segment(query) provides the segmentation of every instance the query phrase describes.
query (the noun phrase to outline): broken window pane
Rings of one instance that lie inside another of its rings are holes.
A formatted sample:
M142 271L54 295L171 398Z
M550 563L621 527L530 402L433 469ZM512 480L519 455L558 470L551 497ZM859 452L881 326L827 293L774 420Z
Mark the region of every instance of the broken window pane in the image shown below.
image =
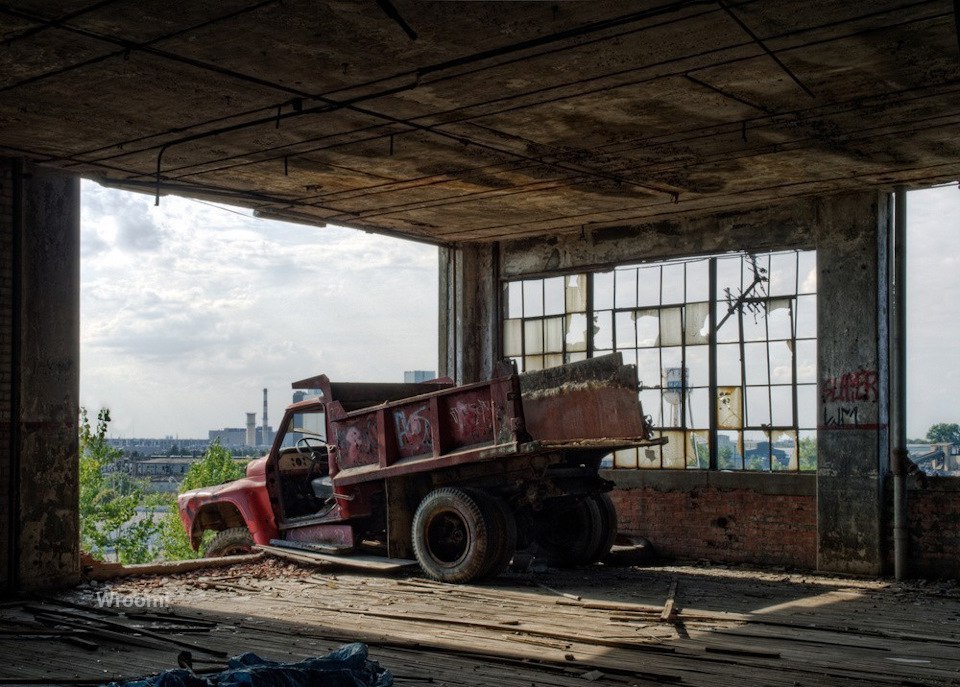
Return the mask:
M603 349L613 349L613 336L612 315L610 311L595 312L594 319L593 336L594 348L598 350Z
M798 273L799 277L798 282L800 293L815 293L817 285L816 258L816 251L807 251L798 253L799 268Z
M543 352L543 328L541 319L534 319L524 321L524 345L526 354L538 354Z
M628 312L619 312L615 313L615 323L616 339L615 346L617 349L636 348L636 336L635 311Z
M717 380L719 385L728 386L742 386L741 369L740 348L738 344L725 344L717 346Z
M686 400L687 427L694 429L708 429L710 420L709 413L709 390L705 388L694 388L689 391Z
M681 263L669 263L662 266L662 294L661 298L663 304L682 304L685 300L685 286L684 265Z
M686 467L689 469L705 469L709 468L709 431L692 431L686 433Z
M652 267L643 267L638 270L637 286L638 292L638 305L643 306L655 306L660 305L660 266L654 266Z
M504 355L511 357L519 356L523 354L522 345L522 320L518 319L509 319L504 322Z
M637 357L637 353L635 349L630 348L620 351L624 365L636 365Z
M659 386L661 382L660 378L661 374L660 369L660 355L658 349L639 349L637 352L637 369L638 379L643 386L650 387Z
M585 314L574 314L566 316L566 347L568 351L586 351L587 347L587 319Z
M615 270L615 308L632 308L636 306L637 296L637 270L634 268Z
M524 317L538 317L543 315L543 280L527 280L523 282L523 299Z
M791 252L772 255L770 259L770 268L768 288L768 292L771 296L786 295L793 295L796 291L796 273L797 253Z
M565 305L565 290L563 277L549 278L543 281L544 294L544 315L558 315L564 313Z
M771 382L778 384L791 384L793 380L793 355L788 341L772 341L769 345L769 351L771 371Z
M704 345L686 346L687 384L692 387L703 386L709 386L709 347Z
M803 471L816 470L817 464L817 432L813 430L799 432L798 453L799 470Z
M636 325L637 347L650 347L658 345L659 331L659 310L640 310L636 312Z
M745 431L743 434L743 447L744 469L751 470L769 470L770 466L770 441L765 431Z
M751 427L756 427L770 424L771 420L770 415L770 400L768 394L768 387L762 386L760 387L747 387L746 392L746 408L745 425Z
M519 318L523 316L523 300L522 296L523 288L522 282L517 281L504 284L504 307L507 318Z
M650 417L654 426L659 427L663 425L662 420L661 405L662 401L661 392L657 389L644 389L639 392L639 397L643 413L645 417Z
M780 298L767 301L767 324L770 340L792 338L792 317L793 299L789 298Z
M594 289L593 298L594 309L599 310L612 309L614 300L613 295L613 272L594 273L593 280Z
M717 455L718 469L725 470L739 470L743 468L742 449L739 432L718 432L717 439Z
M731 387L718 387L717 392L717 400L718 428L723 429L741 429L743 425L742 390L738 385Z
M810 295L797 297L796 328L796 334L797 338L816 338L816 296Z
M703 344L709 342L709 304L706 302L688 303L684 308L685 318L685 342L688 344Z
M816 341L812 340L802 340L796 342L797 372L797 383L812 383L817 381L816 370L817 360Z
M792 386L772 386L770 389L772 412L771 425L777 427L793 426L793 393Z
M585 275L568 275L566 278L566 293L565 298L566 312L570 313L585 312L587 308L587 279Z
M658 345L663 346L679 346L682 342L682 310L679 308L665 308L660 311L660 336Z
M816 384L801 384L797 386L797 399L798 427L802 429L813 429L817 427L818 403Z
M544 322L544 332L545 340L544 351L551 353L562 353L563 349L564 333L564 317L547 318Z

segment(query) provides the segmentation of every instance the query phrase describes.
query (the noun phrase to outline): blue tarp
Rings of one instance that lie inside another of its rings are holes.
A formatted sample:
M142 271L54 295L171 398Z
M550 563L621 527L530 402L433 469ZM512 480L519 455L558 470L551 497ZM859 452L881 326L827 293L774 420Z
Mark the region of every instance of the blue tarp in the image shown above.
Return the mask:
M391 673L375 662L368 660L368 650L366 644L354 643L342 647L321 658L310 658L294 663L281 663L263 659L252 653L246 653L230 659L226 670L215 674L197 675L186 669L173 669L151 677L120 683L110 683L109 687L392 687L393 679Z

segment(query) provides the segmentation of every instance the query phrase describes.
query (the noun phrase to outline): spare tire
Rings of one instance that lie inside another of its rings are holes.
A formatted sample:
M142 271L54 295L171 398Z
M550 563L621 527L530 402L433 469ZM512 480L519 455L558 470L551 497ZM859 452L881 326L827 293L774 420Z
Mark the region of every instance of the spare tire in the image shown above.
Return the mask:
M205 548L204 553L205 558L240 555L253 553L254 539L247 527L236 527L220 531Z
M458 488L444 487L431 492L420 502L413 519L411 534L415 557L426 575L436 581L459 583L468 582L482 577L489 564L489 556L493 555L495 547L491 534L491 528L476 496Z

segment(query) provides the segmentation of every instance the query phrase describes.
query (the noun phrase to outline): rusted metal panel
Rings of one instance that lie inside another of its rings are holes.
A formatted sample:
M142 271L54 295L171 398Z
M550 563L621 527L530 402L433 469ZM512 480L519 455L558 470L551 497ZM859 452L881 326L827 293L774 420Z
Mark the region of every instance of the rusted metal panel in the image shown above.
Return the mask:
M555 368L519 375L526 429L534 439L555 440L568 440L621 437L648 437L649 433L638 397L636 370L635 366L624 366L619 352Z

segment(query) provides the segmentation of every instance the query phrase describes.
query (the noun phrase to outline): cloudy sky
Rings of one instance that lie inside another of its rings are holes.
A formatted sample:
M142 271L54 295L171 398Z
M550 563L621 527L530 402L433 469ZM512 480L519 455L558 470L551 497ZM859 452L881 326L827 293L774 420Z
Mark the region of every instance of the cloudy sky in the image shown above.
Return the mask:
M208 429L244 425L246 411L261 413L263 386L270 390L270 421L275 427L291 397L290 381L325 372L336 381L402 381L404 370L437 368L437 249L337 227L317 228L255 219L246 211L166 196L158 209L150 196L108 190L85 180L82 191L81 400L89 408L110 407L112 436L205 438ZM956 304L960 302L960 191L954 186L909 194L909 434L918 438L935 422L960 422L960 361L954 338Z
M86 181L82 182L81 403L89 408L111 408L111 436L206 438L208 429L245 426L245 412L256 412L260 421L263 387L270 389L269 423L276 427L291 396L291 381L322 373L343 381L402 381L404 370L437 368L437 249L338 227L319 228L254 219L249 212L166 196L156 208L150 196L114 191Z

